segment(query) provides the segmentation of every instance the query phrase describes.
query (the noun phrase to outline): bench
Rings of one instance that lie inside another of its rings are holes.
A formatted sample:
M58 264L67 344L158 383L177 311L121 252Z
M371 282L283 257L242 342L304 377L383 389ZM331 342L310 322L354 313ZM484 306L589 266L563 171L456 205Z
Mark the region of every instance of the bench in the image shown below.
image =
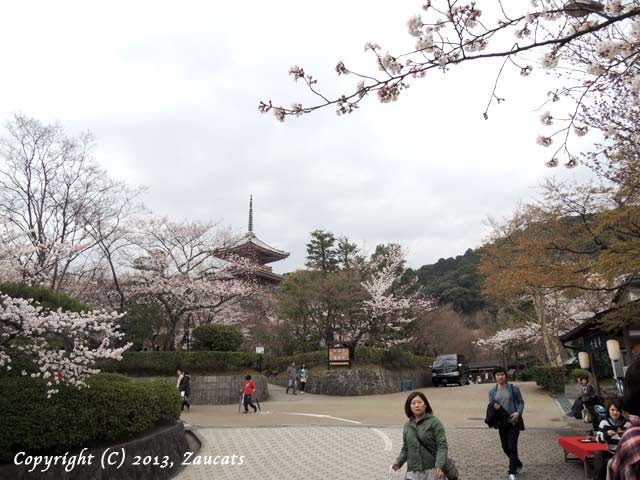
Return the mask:
M589 467L589 463L592 459L595 452L608 450L607 444L603 443L593 442L586 443L582 441L589 437L581 436L575 437L559 437L559 445L564 449L564 459L567 463L569 459L568 455L570 454L582 461L584 466L585 478L590 480L591 476L591 472Z

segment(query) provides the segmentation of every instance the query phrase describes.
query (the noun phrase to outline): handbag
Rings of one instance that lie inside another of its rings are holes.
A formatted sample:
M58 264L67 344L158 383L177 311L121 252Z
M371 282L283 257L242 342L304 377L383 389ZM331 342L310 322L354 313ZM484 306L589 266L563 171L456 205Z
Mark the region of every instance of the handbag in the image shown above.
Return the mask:
M459 474L457 466L455 462L449 457L447 457L444 467L442 469L445 476L448 480L458 480ZM417 438L419 442L425 449L429 450L424 442L423 442L418 433L416 434Z

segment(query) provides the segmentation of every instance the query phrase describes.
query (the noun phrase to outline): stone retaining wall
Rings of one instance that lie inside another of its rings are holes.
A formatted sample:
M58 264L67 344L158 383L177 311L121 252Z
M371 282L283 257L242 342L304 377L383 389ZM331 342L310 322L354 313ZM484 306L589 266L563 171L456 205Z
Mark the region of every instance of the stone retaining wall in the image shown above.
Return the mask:
M192 393L190 397L190 402L195 405L202 405L209 404L213 405L238 403L241 396L241 390L245 382L243 374L232 375L202 376L195 374L191 376L191 387ZM262 402L268 398L268 390L266 377L259 375L251 375L256 384L257 390L253 397ZM160 377L176 384L178 378L174 377ZM130 377L141 382L148 378L142 377Z
M412 380L414 388L431 387L431 376L429 371L406 370L396 371L381 369L342 368L325 371L315 372L311 369L309 379L305 388L305 392L341 396L373 395L393 393L402 391L402 380ZM284 373L269 378L269 382L282 386L287 386L287 377Z
M86 460L83 464L76 464L69 472L65 471L65 465L54 465L45 472L40 472L41 468L29 473L30 468L23 465L5 464L0 464L0 478L5 479L20 480L24 479L35 480L126 480L130 479L145 480L163 480L171 478L181 467L185 452L191 451L181 421L170 426L157 428L140 437L127 442L107 447L85 450L82 454ZM119 464L123 449L125 460L120 468L103 466L101 460L106 449L110 448L105 457L116 452L111 458ZM81 451L72 451L67 454L68 460L72 455L77 455ZM136 456L140 456L140 465L133 465ZM146 457L151 464L143 465ZM18 460L23 461L22 455Z

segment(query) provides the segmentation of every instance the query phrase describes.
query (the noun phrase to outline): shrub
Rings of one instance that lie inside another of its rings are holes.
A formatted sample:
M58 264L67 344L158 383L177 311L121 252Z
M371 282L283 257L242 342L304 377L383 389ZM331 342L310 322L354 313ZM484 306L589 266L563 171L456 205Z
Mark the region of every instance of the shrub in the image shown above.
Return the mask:
M385 368L396 369L420 369L429 370L433 359L429 357L415 355L408 351L398 348L387 350L378 348L360 347L355 347L353 363L355 366L370 365L378 365ZM326 367L328 363L328 353L326 349L304 353L283 357L276 357L268 356L264 359L263 368L268 374L277 374L286 370L289 365L294 361L298 367L301 363L305 363L307 367Z
M171 376L175 374L177 368L181 368L190 372L200 374L230 372L244 370L255 367L259 354L244 352L212 352L206 351L192 352L151 351L153 352L125 352L121 361L112 360L99 362L98 367L103 371L145 376Z
M60 308L64 311L80 312L83 311L91 311L92 308L76 299L47 288L37 287L32 287L26 284L12 283L0 283L0 292L14 298L32 299L39 305L48 310L54 311Z
M203 350L225 352L238 351L242 343L243 338L242 333L239 327L235 326L219 324L211 324L209 325L204 325L194 328L192 333L194 340L194 350Z
M270 374L276 374L285 371L289 365L293 362L298 366L303 363L309 368L318 367L326 367L328 362L328 354L326 349L316 351L303 353L290 356L281 357L265 356L262 366L264 371Z
M562 392L564 390L564 386L566 382L566 374L563 367L537 366L531 368L536 384L554 393Z
M586 370L578 368L576 369L571 370L569 375L572 380L576 382L582 377L587 377L585 378L591 379L592 375L590 374L592 373L587 370Z
M81 447L88 447L104 441L111 442L128 439L147 430L156 425L174 421L179 417L181 400L174 384L164 381L157 381L145 383L133 382L125 376L99 374L87 380L89 388L78 389L68 386L61 386L58 393L47 399L45 380L26 377L0 379L0 405L3 427L0 433L0 461L9 461L16 451L26 451L30 453L53 454Z
M519 380L522 381L530 381L535 379L534 374L533 367L529 367L524 369L519 372Z

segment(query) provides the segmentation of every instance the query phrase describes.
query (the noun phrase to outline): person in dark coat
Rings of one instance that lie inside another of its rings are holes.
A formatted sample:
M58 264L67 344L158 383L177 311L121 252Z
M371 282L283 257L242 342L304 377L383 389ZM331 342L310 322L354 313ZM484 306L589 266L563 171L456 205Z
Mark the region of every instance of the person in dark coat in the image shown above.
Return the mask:
M581 387L581 393L579 397L575 400L573 404L570 412L565 415L572 416L577 419L582 419L582 409L584 404L588 402L592 401L595 396L595 390L593 386L589 382L588 377L584 376L579 378L579 382Z
M182 404L181 409L183 412L185 405L189 411L191 405L189 399L191 393L190 380L190 376L188 372L184 370L182 377L179 382L179 390L182 397Z

